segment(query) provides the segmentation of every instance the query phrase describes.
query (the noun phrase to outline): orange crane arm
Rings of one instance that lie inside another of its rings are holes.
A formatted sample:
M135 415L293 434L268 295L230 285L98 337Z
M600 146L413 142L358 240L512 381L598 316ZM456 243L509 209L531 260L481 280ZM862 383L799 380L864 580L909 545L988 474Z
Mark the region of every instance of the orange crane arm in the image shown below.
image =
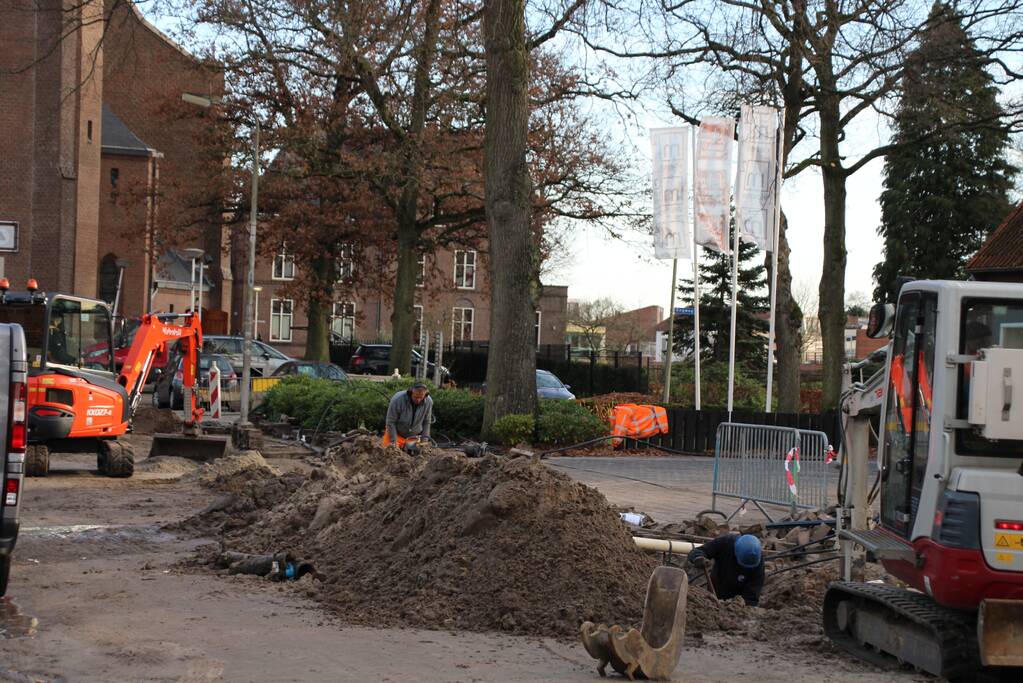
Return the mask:
M152 367L153 360L164 344L180 341L181 351L184 357L183 368L183 387L189 389L192 424L198 424L203 411L197 407L195 392L198 376L198 355L202 345L202 329L198 316L194 313L178 314L144 314L117 381L128 391L133 416L142 395L142 391ZM170 324L174 319L183 319L182 325Z

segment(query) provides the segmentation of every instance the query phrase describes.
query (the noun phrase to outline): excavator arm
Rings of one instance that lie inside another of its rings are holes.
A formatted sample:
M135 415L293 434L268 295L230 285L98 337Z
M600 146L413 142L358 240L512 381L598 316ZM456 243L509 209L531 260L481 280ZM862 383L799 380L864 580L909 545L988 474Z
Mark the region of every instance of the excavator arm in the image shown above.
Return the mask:
M189 425L198 425L203 412L196 402L195 391L198 375L198 360L202 342L201 322L195 313L180 314L147 314L143 316L141 322L117 380L128 392L130 407L130 414L134 414L142 395L143 388L152 369L153 362L161 348L170 343L179 342L184 359L182 370L182 383L190 398L188 403L191 419ZM181 324L173 324L177 320L182 320Z

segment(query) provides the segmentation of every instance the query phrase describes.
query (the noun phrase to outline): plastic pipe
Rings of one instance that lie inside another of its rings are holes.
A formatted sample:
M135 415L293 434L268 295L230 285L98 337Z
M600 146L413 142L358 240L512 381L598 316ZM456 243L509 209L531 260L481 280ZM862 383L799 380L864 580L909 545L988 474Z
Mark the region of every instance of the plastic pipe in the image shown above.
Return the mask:
M634 537L634 541L639 549L651 552L667 552L679 554L688 554L695 548L700 546L701 544L684 541L675 540L657 539L641 537Z

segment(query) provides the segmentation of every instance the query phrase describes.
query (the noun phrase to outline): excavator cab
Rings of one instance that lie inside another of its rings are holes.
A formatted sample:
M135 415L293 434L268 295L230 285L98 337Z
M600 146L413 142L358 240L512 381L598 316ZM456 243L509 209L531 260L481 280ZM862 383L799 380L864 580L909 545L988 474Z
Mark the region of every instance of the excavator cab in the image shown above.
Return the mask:
M878 445L877 526L868 529L862 511L869 508L865 474L869 460L863 438L846 439L845 467L852 469L844 478L843 508L860 511L861 524L841 530L843 540L862 547L914 591L847 581L831 585L825 600L825 633L853 653L879 664L879 651L946 678L981 665L1023 666L1023 285L1007 283L920 281L903 286L894 315L893 329L883 382L872 388L881 401ZM863 397L850 394L843 406L849 416ZM846 436L858 431L852 424Z

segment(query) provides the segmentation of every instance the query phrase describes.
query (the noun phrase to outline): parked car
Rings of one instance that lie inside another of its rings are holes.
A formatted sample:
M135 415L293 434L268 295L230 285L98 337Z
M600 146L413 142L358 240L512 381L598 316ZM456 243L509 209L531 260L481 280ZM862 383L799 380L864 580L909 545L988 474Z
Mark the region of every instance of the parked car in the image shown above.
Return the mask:
M389 374L391 344L360 344L356 349L349 362L348 372L352 374L377 375L384 375ZM413 348L411 366L412 375L416 375L422 358L421 354ZM443 364L441 367L442 381L447 381L450 376L450 372ZM433 377L435 364L428 361L427 368L428 379Z
M183 357L179 356L175 363L173 372L164 371L159 377L153 390L153 403L155 407L160 408L182 409L184 404L183 389L183 370L182 365ZM239 375L234 368L228 357L220 354L208 354L204 353L199 356L199 373L198 382L200 387L209 387L210 366L216 364L221 373L221 391L237 391L239 383Z
M570 385L565 384L551 372L537 368L535 377L536 377L537 396L542 399L573 400L577 397L569 391ZM487 388L486 383L482 383L482 391L485 395Z
M554 399L573 400L577 397L569 391L570 386L565 384L555 375L549 371L536 369L536 378L537 394L539 398Z
M251 360L251 371L254 376L270 376L280 365L293 359L269 345L252 339L250 348ZM232 364L240 371L243 366L243 348L244 338L239 336L206 335L203 339L203 352L227 355Z
M300 375L337 381L347 381L348 377L342 369L333 363L310 361L288 361L280 366L273 372L273 376L285 376Z

